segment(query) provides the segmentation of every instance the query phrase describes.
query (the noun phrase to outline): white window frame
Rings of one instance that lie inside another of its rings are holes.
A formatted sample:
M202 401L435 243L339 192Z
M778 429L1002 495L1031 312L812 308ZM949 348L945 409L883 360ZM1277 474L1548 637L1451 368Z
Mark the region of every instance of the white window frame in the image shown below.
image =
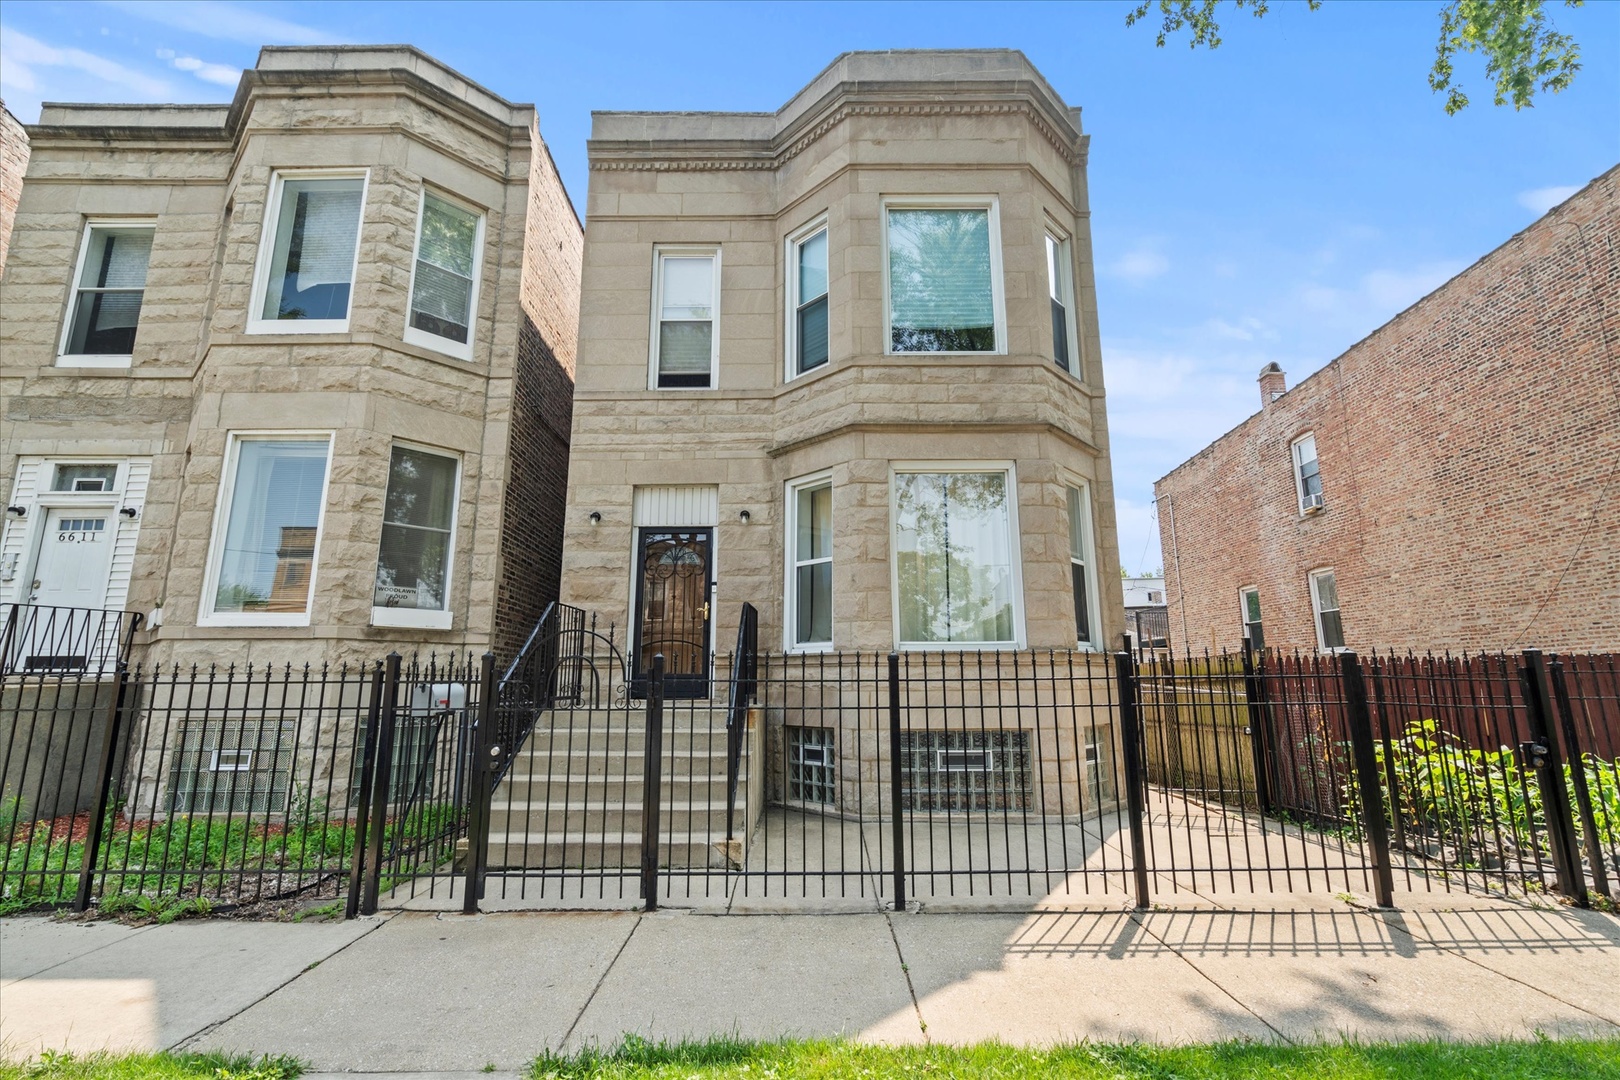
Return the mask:
M302 334L347 333L353 316L358 290L358 274L369 193L369 168L278 170L274 172L269 190L247 313L246 334ZM360 212L356 227L355 259L351 274L348 314L341 320L264 319L262 313L270 268L274 258L275 239L278 228L284 186L287 180L362 179Z
M818 653L834 651L833 641L809 643L799 643L795 640L797 623L797 570L799 566L824 561L834 564L834 557L800 563L797 558L797 530L798 494L804 490L832 486L832 471L826 470L788 481L785 486L784 541L784 648L791 653ZM830 604L837 591L835 570L832 593L829 597ZM832 622L833 638L837 636L837 619ZM834 521L834 542L836 545L836 515Z
M375 605L376 570L382 556L382 532L387 520L379 518L379 538L377 556L372 565L371 585L373 600L370 623L374 626L450 630L453 623L452 597L456 549L459 532L459 514L463 473L463 457L456 452L405 440L395 440L391 443L384 483L384 514L386 510L387 485L391 477L392 452L395 447L452 460L455 465L454 494L452 499L448 549L445 569L444 608L440 610L392 608Z
M828 234L828 310L830 315L831 262L830 229L828 215L824 213L787 237L785 253L785 319L784 382L790 382L797 378L827 370L831 367L830 324L829 318L829 355L827 361L807 371L800 371L799 356L798 323L800 271L799 248L820 233Z
M1077 295L1073 263L1073 245L1068 235L1049 221L1045 225L1042 248L1043 262L1045 261L1045 242L1049 239L1056 243L1059 280L1056 284L1057 291L1064 297L1065 319L1069 362L1062 370L1078 380L1084 381L1079 339L1077 312ZM1053 361L1056 368L1056 343L1054 342ZM1051 322L1048 309L1047 323Z
M215 508L199 609L198 626L300 627L310 625L317 596L317 585L335 445L335 431L298 429L280 430L253 429L229 432ZM236 487L240 444L246 441L289 440L295 439L326 439L328 448L317 520L309 587L309 602L303 613L259 612L214 612L213 608L230 510Z
M1022 565L1022 538L1018 508L1018 484L1015 463L1009 460L963 460L959 461L894 461L890 463L888 542L890 553L891 614L894 641L897 648L904 650L929 651L993 651L1025 647L1026 635ZM1009 549L1012 563L1013 622L1014 637L1011 641L989 642L913 642L902 640L900 634L901 627L897 543L898 497L897 475L918 473L953 474L975 473L1005 473L1008 504Z
M1303 462L1300 455L1300 450L1305 441L1311 441L1313 449L1313 458L1317 463L1318 475L1320 479L1320 460L1314 430L1301 433L1290 442L1290 459L1296 491L1296 501L1299 513L1303 516L1311 511L1306 502L1303 472Z
M156 221L152 218L89 218L85 221L78 254L69 284L67 306L62 322L55 367L112 368L129 368L132 364L132 354L76 354L68 351L81 288L80 284L93 233L99 229L143 229L153 232L155 240ZM142 313L144 313L146 287L143 283Z
M406 298L405 324L403 340L411 344L467 361L473 360L478 322L478 309L486 230L487 210L441 190L424 186L419 193L418 208L411 260L410 282ZM473 248L471 292L469 302L468 341L462 343L416 328L412 323L414 296L426 199L430 195L477 216L477 226ZM353 293L351 286L351 310Z
M718 364L721 330L721 247L717 245L655 245L650 310L648 389L664 392L712 391L718 389ZM708 385L703 387L658 386L660 336L659 329L662 321L664 264L666 258L711 257L713 270L713 302L711 318L711 359Z
M1072 474L1066 474L1062 477L1065 490L1065 519L1067 519L1068 489L1077 489L1086 506L1085 534L1081 539L1086 556L1084 582L1088 591L1087 606L1092 623L1091 630L1094 640L1090 642L1081 642L1076 635L1076 651L1102 652L1105 637L1101 628L1100 590L1099 586L1095 537L1096 504L1092 498L1089 482ZM1068 561L1071 568L1069 577L1072 584L1073 548L1068 553Z
M1008 354L1008 343L1001 236L999 222L999 197L992 195L938 196L886 196L881 199L880 235L884 306L884 319L882 329L885 356L918 357L941 356L980 357ZM916 209L988 209L992 296L995 346L992 350L967 352L957 351L924 352L918 351L898 351L893 350L891 283L889 241L889 211Z
M1240 640L1247 641L1251 640L1249 634L1249 627L1251 623L1248 617L1248 596L1252 594L1256 597L1258 607L1260 590L1257 586L1241 586L1239 590L1240 614ZM1264 611L1262 607L1260 624L1264 635Z
M1318 643L1318 648L1320 652L1335 653L1348 651L1348 645L1330 646L1326 644L1322 615L1323 611L1318 592L1318 580L1324 576L1333 577L1336 597L1338 592L1335 570L1331 567L1322 567L1310 571L1308 575L1308 588ZM1342 601L1341 606L1332 610L1339 615L1341 636L1343 632Z

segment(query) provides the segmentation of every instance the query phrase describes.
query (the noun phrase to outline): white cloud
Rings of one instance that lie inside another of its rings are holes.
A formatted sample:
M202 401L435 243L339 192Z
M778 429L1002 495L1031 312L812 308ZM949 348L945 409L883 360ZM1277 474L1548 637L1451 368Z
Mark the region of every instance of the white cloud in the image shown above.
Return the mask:
M173 28L216 39L251 45L297 45L330 43L335 39L323 31L229 4L202 0L165 0L161 2L146 0L112 0L114 6L132 15Z
M1246 316L1232 323L1220 318L1213 318L1204 323L1201 329L1204 334L1219 340L1252 341L1258 337L1268 340L1276 340L1277 333L1260 320L1251 316Z
M43 69L62 68L88 75L139 99L154 100L170 96L170 85L164 80L150 76L103 57L75 48L59 48L8 27L0 26L0 86L32 95L41 88L39 71Z
M1573 185L1556 185L1519 192L1517 198L1518 203L1539 215L1545 213L1577 192L1580 187Z
M1313 313L1335 315L1359 322L1370 316L1385 321L1414 303L1461 271L1468 264L1459 260L1443 260L1423 264L1409 269L1376 269L1363 274L1354 287L1344 288L1315 284L1302 285L1298 292L1299 301L1305 309Z
M170 65L179 70L191 73L202 80L224 86L235 87L241 78L241 69L221 64L205 62L194 57L184 56L174 56ZM160 55L164 52L169 52L173 56L171 50L160 50Z
M1142 246L1129 252L1106 268L1108 274L1139 284L1160 276L1167 272L1170 265L1165 256L1150 247Z

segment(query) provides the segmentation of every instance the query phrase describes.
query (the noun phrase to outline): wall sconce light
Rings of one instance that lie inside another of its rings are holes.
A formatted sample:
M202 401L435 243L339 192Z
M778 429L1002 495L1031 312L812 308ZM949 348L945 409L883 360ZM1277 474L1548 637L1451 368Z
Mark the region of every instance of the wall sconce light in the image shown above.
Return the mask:
M125 506L118 511L120 515L131 520L135 520L139 515L138 508Z
M744 509L739 512L739 519L742 524L748 524L751 518L750 510Z
M19 505L11 505L6 507L6 513L21 518L26 517L27 512L27 508Z
M597 511L592 511L589 515L589 521L593 526L601 523L602 515Z

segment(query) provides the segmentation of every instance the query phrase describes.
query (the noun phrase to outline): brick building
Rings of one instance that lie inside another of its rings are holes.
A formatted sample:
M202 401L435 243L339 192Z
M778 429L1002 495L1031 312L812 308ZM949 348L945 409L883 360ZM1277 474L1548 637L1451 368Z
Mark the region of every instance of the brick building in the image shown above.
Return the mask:
M392 647L513 651L556 593L576 336L581 229L528 105L512 104L409 47L264 48L229 105L46 105L37 124L0 297L0 397L5 402L0 461L8 508L0 541L0 602L151 612L136 648L151 661L372 659Z
M661 647L675 668L700 668L708 649L729 649L743 601L759 608L761 647L774 650L1034 647L1095 650L1119 641L1123 627L1094 285L1085 172L1087 144L1078 116L1019 52L988 50L845 53L776 113L597 113L594 119L581 318L582 335L565 542L563 598L624 627L638 670Z
M1262 410L1158 481L1155 487L1173 635L1191 648L1236 646L1246 636L1286 649L1348 648L1613 650L1620 646L1620 311L1616 296L1620 172L1617 166L1290 390L1275 364L1260 373Z
M15 217L19 193L27 165L29 146L27 135L22 125L0 100L0 276L4 271L9 241Z

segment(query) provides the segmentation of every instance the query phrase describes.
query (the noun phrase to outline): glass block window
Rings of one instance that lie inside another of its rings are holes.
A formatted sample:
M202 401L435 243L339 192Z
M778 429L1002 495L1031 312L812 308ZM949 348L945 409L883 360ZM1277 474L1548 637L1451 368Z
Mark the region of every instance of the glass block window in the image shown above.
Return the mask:
M791 801L831 806L837 803L836 786L835 742L833 729L790 726L786 729L788 754L787 771L788 797Z
M169 810L175 813L260 813L284 811L291 788L296 736L296 722L245 719L186 723L180 734L180 746L171 759L169 779Z
M927 812L1024 811L1032 805L1029 739L1026 731L926 731L902 732L900 746L902 802L908 809Z

